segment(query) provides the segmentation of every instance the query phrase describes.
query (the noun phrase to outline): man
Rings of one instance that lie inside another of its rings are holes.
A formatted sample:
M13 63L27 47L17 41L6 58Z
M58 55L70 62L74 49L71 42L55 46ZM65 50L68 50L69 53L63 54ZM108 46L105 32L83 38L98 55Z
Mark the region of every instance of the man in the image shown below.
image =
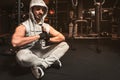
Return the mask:
M20 50L16 53L16 57L19 64L23 66L30 67L31 67L32 72L34 76L38 79L42 78L44 75L44 70L48 68L48 67L52 67L55 63L56 64L56 68L60 68L62 66L60 60L59 60L66 52L69 48L68 44L65 41L65 37L59 32L53 28L53 27L46 23L44 23L44 20L46 16L48 11L48 7L46 5L43 0L31 0L30 5L29 15L29 19L22 23L16 28L15 32L12 37L12 45L15 47L20 47ZM54 43L53 45L49 45L48 43Z

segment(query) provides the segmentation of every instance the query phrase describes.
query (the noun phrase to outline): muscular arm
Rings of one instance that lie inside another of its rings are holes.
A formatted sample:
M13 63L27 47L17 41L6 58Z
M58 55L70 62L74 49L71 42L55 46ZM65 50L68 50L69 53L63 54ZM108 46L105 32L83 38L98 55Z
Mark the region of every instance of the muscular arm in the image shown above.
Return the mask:
M25 37L25 27L22 25L21 25L17 27L14 34L13 33L12 40L12 45L15 47L22 46L26 44L30 43L40 38L40 36L38 35L27 37Z
M50 33L52 36L50 39L51 42L60 42L65 40L65 39L64 35L59 32L53 28L51 26L50 28Z

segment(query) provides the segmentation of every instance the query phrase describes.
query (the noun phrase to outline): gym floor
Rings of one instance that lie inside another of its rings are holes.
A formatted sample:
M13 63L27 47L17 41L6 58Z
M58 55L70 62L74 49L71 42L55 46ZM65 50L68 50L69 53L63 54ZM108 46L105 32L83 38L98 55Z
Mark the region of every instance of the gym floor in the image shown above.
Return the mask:
M70 46L70 48L66 54L61 58L61 62L62 62L63 66L62 68L58 70L51 68L46 70L45 75L42 79L43 80L120 80L120 48L120 40L116 40L106 39L99 40L99 44L97 39L68 39L66 40ZM15 60L15 56L5 55L0 55L0 80L36 80L32 75L30 69L28 68L24 68L18 65ZM7 50L8 45L2 45L0 48L6 48ZM99 48L99 51L96 50ZM0 52L0 53L4 53L5 52Z

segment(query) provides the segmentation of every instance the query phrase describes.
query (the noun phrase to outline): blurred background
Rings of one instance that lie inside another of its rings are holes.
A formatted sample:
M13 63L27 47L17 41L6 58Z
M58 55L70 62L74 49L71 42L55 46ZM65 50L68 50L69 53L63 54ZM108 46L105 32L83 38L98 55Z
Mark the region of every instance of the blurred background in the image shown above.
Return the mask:
M63 33L67 38L72 38L70 37L77 39L77 38L81 39L85 38L89 39L98 37L103 38L112 38L119 39L120 35L120 1L118 0L44 0L47 5L49 8L48 14L45 20L45 22L49 23L50 24L59 31ZM2 0L0 4L0 42L2 42L2 40L5 36L5 38L11 37L11 36L13 33L18 24L19 24L24 21L28 18L29 6L30 0Z
M43 79L44 80L98 80L120 80L120 49L120 0L44 0L48 7L49 8L47 17L45 18L45 22L48 23L56 29L64 34L67 39L65 40L69 43L70 48L67 53L61 60L63 63L64 67L62 69L55 71L57 70L51 69L53 70L48 70L47 73ZM29 16L28 11L29 13L29 6L30 0L1 0L0 5L0 79L3 80L35 80L30 71L30 70L22 67L17 64L15 54L17 50L11 46L11 37L14 32L16 27L22 22L26 20Z

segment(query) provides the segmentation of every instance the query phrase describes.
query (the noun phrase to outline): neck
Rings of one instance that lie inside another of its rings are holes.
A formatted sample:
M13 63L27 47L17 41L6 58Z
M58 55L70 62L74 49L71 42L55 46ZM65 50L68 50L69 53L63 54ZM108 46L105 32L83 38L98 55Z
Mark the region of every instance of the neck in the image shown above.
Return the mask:
M40 21L40 19L36 19L36 22L39 23Z

